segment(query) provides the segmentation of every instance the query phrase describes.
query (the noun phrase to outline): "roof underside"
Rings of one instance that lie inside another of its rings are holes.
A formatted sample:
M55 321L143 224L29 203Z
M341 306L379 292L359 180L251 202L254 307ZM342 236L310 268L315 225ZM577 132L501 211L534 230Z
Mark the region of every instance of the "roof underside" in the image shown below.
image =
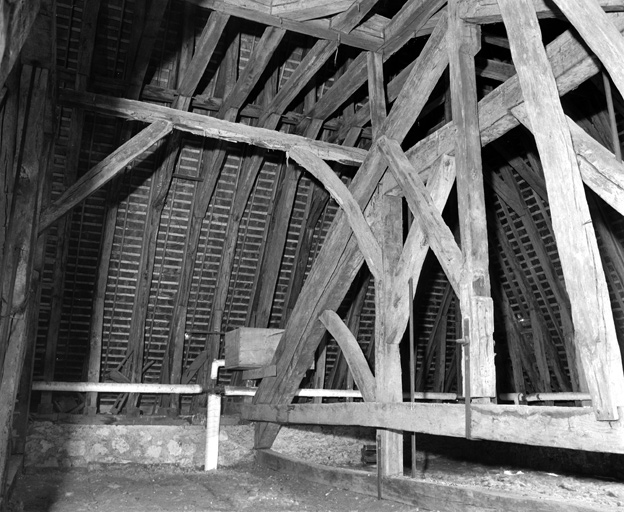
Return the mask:
M132 347L138 307L145 320L137 330L144 339L145 382L160 380L169 337L184 337L183 370L187 368L213 338L240 326L283 327L338 208L319 183L282 152L175 132L151 147L108 184L96 191L48 230L34 377L44 377L46 346L56 342L55 380L85 380L95 309L102 307L102 378L123 363ZM445 7L445 1L358 1L368 12L354 28L341 16L354 2L312 2L302 9L302 2L206 0L56 1L56 78L61 99L83 92L137 100L366 149L372 138L366 78L366 52L383 50L387 102L390 107ZM564 391L576 389L566 347L567 323L570 315L539 157L529 130L519 126L483 149L492 290L495 306L499 391ZM442 391L456 390L457 299L435 258L430 254L417 289L415 306L418 388ZM142 124L58 102L52 202L75 181L146 126ZM618 335L624 331L624 226L620 214L587 189L608 282ZM478 95L482 99L515 74L504 25L493 22L482 27L480 50L476 57ZM565 112L608 149L613 148L603 82L592 78L562 98ZM374 333L374 281L363 267L338 312L349 323L374 368L370 344ZM451 120L447 73L443 74L402 146L406 150ZM343 387L348 379L335 342L328 337L326 385ZM541 20L545 44L571 28L564 19ZM450 199L443 217L459 239L456 201ZM357 167L333 163L334 172L348 185ZM192 245L193 214L202 218L195 252ZM617 121L621 122L622 99L614 88ZM513 380L512 364L522 373L523 389ZM180 292L190 262L188 294ZM157 226L152 246L149 242L151 225ZM95 291L106 287L100 304ZM256 178L253 174L255 161L261 162ZM200 51L209 57L198 63Z

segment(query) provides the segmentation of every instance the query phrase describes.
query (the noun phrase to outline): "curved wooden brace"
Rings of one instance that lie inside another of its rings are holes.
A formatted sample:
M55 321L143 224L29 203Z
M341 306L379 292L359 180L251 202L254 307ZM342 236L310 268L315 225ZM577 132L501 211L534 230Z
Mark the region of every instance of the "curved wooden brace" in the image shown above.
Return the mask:
M338 343L352 372L354 380L365 401L370 402L376 401L376 382L362 351L356 339L347 326L337 314L330 310L326 310L320 315L319 319Z
M346 186L328 165L320 158L305 150L295 147L290 150L288 154L298 163L320 181L343 210L358 242L359 247L374 277L378 279L382 266L382 252L379 244L356 201Z

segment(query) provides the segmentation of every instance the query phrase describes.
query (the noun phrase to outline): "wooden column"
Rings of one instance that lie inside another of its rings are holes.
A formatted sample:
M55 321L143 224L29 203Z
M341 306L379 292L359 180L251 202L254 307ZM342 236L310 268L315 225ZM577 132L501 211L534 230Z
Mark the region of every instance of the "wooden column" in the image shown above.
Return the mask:
M360 268L363 258L352 235L346 216L339 214L336 218L304 286L275 355L277 376L263 379L254 398L254 403L289 403L304 373L310 365L316 348L324 332L323 326L316 320L325 309L336 310ZM402 140L414 123L431 91L446 67L447 61L444 41L446 37L446 16L441 16L437 26L415 64L405 85L379 132L397 140ZM378 148L373 146L352 182L350 192L361 208L366 208L386 168ZM256 428L255 447L270 447L280 426L263 424ZM389 359L393 359L394 348L384 349ZM370 214L374 214L375 210L370 206L365 210Z
M381 279L375 279L375 364L376 399L379 402L403 402L399 344L388 342L387 313L393 306L391 302L395 271L397 267L403 245L402 197L388 195L389 191L397 185L391 174L386 174L379 187L377 200L376 217L373 221L376 235L382 247L382 268L380 273ZM381 454L377 455L383 476L403 475L403 433L391 430L379 430L378 435L381 439Z
M0 492L4 493L15 402L28 344L35 341L26 335L34 333L26 321L33 319L27 315L29 305L37 297L31 294L32 287L31 274L37 236L37 227L40 199L40 188L45 172L45 163L48 159L50 140L46 141L44 134L47 89L49 84L48 70L25 65L22 70L20 85L20 127L18 149L13 170L16 174L14 197L5 246L5 255L2 271L2 303L0 307L0 348L1 354L0 409L2 413L0 423ZM0 496L1 503L5 496Z
M479 124L474 56L479 49L480 35L477 26L467 24L460 19L458 11L459 0L450 0L449 5L449 58L453 121L457 129L455 151L461 244L464 262L464 276L459 295L462 314L463 335L469 343L471 375L469 397L494 397L496 393L496 383L494 361L493 324L493 308L490 292L487 233L481 157L481 141L479 135Z
M510 40L510 46L526 102L526 109L541 157L548 193L554 230L571 307L575 330L575 342L584 369L596 417L601 420L616 420L619 416L617 408L624 404L624 375L606 281L599 254L596 238L570 133L559 99L559 95L551 67L541 41L541 34L534 8L528 0L498 0Z

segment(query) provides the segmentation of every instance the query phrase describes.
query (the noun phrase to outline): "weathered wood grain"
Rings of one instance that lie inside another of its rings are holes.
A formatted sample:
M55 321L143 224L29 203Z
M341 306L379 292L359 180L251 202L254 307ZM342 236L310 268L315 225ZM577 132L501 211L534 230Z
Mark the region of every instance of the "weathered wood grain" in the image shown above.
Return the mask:
M459 296L464 262L462 254L449 227L445 223L440 212L436 209L430 196L422 180L414 171L413 167L396 141L383 136L378 140L379 146L390 168L403 191L416 220L427 237L429 245L436 255L455 291Z
M367 152L361 149L344 147L320 141L308 140L300 136L278 132L272 130L239 124L195 113L185 112L170 108L142 102L87 93L82 94L65 91L60 93L59 103L69 106L78 106L90 111L144 122L167 121L173 124L174 129L205 137L235 142L241 142L264 148L285 151L298 146L309 150L322 159L336 161L349 165L361 163Z
M93 167L74 184L70 187L52 204L42 213L39 228L40 232L46 229L59 218L64 215L83 200L124 170L125 166L140 155L157 142L173 131L173 125L167 121L156 121L147 127L121 146L101 162Z
M379 277L382 266L382 253L381 248L361 210L346 186L329 166L323 161L306 151L295 148L288 153L293 159L302 166L324 185L326 189L343 210L357 240L360 250L363 254L371 272L375 276Z
M476 0L471 2L463 2L460 11L460 15L463 19L472 23L482 24L491 23L497 23L502 21L502 16L498 5L497 0ZM533 6L539 18L565 17L561 10L557 8L556 2L545 0L532 0ZM624 11L624 2L621 0L599 0L598 3L602 9L608 12Z
M557 86L541 40L541 35L533 6L529 0L498 0L510 38L510 46L526 102L527 112L541 158L548 192L552 221L571 307L575 331L575 342L585 373L595 412L599 419L613 420L618 418L618 408L624 400L624 375L606 281L599 254L596 238L569 129L558 96Z
M352 333L339 316L333 311L328 310L323 312L319 318L339 345L342 352L354 377L355 382L362 394L365 401L374 402L376 394L375 383L375 378L372 373L360 346Z

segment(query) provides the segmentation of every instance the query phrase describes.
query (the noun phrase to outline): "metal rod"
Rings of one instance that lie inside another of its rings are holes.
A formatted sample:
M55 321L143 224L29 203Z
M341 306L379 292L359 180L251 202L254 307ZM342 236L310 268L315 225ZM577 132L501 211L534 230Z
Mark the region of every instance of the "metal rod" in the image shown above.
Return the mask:
M415 402L415 350L414 327L413 304L413 299L414 295L413 290L413 279L411 276L408 282L409 292L409 344L410 386L410 402ZM414 479L416 475L416 432L411 432L411 474Z
M610 120L612 140L615 155L618 162L622 162L622 155L620 143L615 112L611 85L611 81L608 74L603 70L602 75L605 92L607 103L608 112Z

